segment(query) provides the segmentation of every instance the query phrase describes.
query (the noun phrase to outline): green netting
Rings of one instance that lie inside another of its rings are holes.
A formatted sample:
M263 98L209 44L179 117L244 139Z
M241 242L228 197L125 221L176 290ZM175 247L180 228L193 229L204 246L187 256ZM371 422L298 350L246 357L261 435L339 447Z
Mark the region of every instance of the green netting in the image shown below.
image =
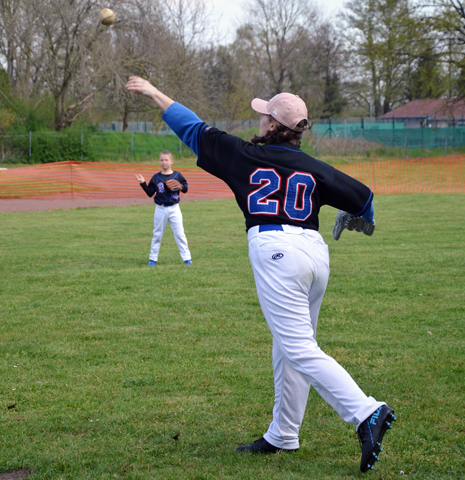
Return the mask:
M381 143L387 146L401 147L415 149L427 148L428 149L436 148L453 147L465 145L465 127L423 128L404 128L404 124L400 122L391 124L387 123L365 123L362 130L361 123L355 124L321 124L313 125L312 130L313 134L324 137L360 138L362 135L364 140Z

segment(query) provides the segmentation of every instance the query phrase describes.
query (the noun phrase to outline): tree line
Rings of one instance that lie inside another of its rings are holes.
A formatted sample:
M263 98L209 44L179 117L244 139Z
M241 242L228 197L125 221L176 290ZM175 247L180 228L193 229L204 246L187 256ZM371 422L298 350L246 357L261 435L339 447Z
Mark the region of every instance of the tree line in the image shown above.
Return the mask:
M226 120L231 127L234 121L250 117L249 100L254 97L269 98L282 91L297 93L305 100L313 118L364 115L379 116L410 100L420 98L459 98L465 95L465 0L349 0L342 15L329 19L312 0L247 0L244 4L244 20L237 28L233 42L221 42L215 29L213 8L205 0L114 0L110 3L117 16L116 24L106 28L97 21L102 3L96 0L0 0L0 130L52 128L61 131L77 123L93 123L106 120L121 120L126 127L130 120L148 120L160 125L161 115L144 99L127 93L124 87L129 75L140 75L154 83L170 96L196 111L202 118Z

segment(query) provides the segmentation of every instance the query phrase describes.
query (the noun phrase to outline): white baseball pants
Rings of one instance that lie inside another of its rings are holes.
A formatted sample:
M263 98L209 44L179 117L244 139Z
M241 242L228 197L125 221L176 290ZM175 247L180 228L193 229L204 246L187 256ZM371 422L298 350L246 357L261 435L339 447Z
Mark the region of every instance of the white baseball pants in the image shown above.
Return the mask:
M179 204L175 204L167 207L159 205L156 205L154 216L154 225L153 236L151 244L151 249L149 259L157 262L162 239L168 221L172 229L181 257L183 261L191 260L191 254L189 250L186 236L184 232L183 223L183 219Z
M253 269L257 292L261 307L273 337L273 361L275 392L275 402L272 421L264 438L277 448L294 449L299 448L299 432L305 411L310 386L314 387L323 399L333 407L343 420L358 426L384 403L366 396L344 368L320 349L315 339L318 315L329 277L329 259L328 248L320 234L315 231L283 224L284 231L269 231L259 232L259 226L248 230L249 256Z

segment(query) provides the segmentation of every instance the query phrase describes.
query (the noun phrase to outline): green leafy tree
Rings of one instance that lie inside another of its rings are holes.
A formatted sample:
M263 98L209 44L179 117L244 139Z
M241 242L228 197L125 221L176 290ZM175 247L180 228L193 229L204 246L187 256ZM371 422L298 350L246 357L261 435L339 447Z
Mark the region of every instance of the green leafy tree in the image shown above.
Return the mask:
M404 88L408 67L409 59L415 46L415 21L413 11L409 0L353 0L347 4L349 14L346 18L347 36L352 48L354 62L353 69L362 77L366 77L371 89L370 96L373 103L376 116L389 112L395 104L404 101Z
M431 13L430 9L425 10L424 15L430 26L430 31L435 32L435 46L440 55L441 61L445 68L444 79L446 93L448 97L465 97L465 82L464 78L465 56L465 2L462 0L433 0L434 9Z

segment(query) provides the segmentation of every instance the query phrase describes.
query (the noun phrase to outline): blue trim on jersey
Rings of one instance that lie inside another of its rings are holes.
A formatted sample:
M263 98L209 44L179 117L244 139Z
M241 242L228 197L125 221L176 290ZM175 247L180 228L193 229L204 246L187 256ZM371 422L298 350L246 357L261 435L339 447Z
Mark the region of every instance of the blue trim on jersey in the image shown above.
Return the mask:
M368 200L363 208L360 212L356 213L355 216L362 216L362 218L368 222L372 222L374 217L374 210L372 202L373 196L373 192L370 191L370 196Z
M279 145L275 145L267 144L269 145L264 145L264 147L275 148L279 148L281 149L290 151L295 152L300 152L300 149L297 148L293 149L286 147L284 147Z
M205 125L196 114L179 103L175 102L167 108L162 117L167 124L186 145L198 156L199 154L199 134Z
M374 219L374 207L372 202L370 206L363 214L362 217L366 222L372 223Z
M172 172L176 174L174 175L176 176L172 177L172 179L176 179L179 174L180 173L176 171ZM157 177L163 182L165 181L160 177L159 178L159 174L156 174ZM161 173L164 175L166 174Z

